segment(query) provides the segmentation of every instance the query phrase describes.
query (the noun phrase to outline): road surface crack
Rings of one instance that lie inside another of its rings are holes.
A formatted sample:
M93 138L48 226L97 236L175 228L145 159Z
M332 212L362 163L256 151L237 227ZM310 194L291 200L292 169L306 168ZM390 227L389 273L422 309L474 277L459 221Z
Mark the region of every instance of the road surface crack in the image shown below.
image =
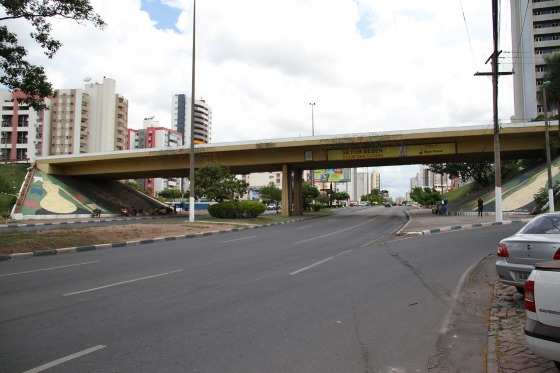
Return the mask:
M359 321L356 313L355 306L352 307L353 320L353 324L355 336L359 346L365 373L373 373L373 370L370 364L370 354L366 343L362 339L359 328Z
M425 288L429 291L432 296L438 300L444 305L449 306L448 300L441 296L439 292L430 285L424 278L422 273L408 261L400 256L398 253L389 252L389 254L401 264L405 267L409 269L412 273L419 281L423 286Z

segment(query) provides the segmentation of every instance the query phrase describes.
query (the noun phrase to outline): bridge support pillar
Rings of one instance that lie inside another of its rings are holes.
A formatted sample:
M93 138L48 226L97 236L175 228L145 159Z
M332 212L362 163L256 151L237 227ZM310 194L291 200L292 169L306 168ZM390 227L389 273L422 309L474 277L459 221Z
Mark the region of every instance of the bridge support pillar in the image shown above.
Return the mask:
M293 181L293 214L299 216L303 215L303 170L294 170Z
M291 172L288 165L286 163L282 168L282 216L287 217L291 216L292 194L292 177Z

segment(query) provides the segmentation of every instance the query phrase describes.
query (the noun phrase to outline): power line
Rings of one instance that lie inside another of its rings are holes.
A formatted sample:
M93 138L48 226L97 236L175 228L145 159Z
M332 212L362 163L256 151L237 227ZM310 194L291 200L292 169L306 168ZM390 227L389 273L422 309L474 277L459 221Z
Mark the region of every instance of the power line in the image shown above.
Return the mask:
M464 21L465 29L466 31L469 44L470 54L471 52L471 58L473 66L475 65L474 60L474 55L471 36L466 17L462 0L459 0L459 3L462 15Z

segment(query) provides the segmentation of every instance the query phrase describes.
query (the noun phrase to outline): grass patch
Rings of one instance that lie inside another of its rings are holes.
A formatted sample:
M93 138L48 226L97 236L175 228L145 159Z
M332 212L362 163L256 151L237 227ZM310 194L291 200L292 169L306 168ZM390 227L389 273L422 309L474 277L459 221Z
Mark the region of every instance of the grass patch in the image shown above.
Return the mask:
M473 191L474 184L473 183L469 183L447 193L446 196L447 200L451 203L458 201L471 194Z
M9 215L12 207L15 202L15 196L18 192L27 172L28 164L0 164L0 216L4 217Z

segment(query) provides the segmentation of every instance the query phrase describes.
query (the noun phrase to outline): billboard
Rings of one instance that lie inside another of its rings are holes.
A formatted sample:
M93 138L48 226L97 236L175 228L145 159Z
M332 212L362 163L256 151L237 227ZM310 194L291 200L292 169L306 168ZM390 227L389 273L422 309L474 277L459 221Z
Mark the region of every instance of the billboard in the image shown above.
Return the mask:
M313 171L314 173L314 178L316 182L346 182L350 181L350 174L349 169L317 169Z

